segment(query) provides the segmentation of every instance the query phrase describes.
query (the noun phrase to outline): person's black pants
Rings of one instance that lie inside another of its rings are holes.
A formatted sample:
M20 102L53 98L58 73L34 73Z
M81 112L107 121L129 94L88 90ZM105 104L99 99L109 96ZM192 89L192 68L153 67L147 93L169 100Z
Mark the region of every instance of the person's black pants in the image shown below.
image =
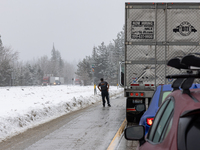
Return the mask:
M109 99L109 94L107 90L105 91L101 91L103 104L104 106L106 102L105 99L106 98L108 106L110 104Z

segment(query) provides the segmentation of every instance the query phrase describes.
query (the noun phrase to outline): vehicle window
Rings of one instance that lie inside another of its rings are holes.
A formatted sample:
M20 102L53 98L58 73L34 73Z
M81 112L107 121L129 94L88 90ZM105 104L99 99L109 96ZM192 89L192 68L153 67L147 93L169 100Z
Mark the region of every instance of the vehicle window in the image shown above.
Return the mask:
M162 93L162 94L159 100L159 108L160 106L164 101L167 96L172 92L170 91L165 91L163 92Z
M150 139L148 140L152 141L154 134L155 131L158 123L159 123L160 117L162 116L163 112L165 109L165 108L169 102L170 101L165 101L162 106L163 107L160 107L159 111L157 113L155 119L154 117L154 121L149 131L147 139Z
M173 100L169 100L165 102L160 109L156 116L150 132L149 133L149 137L148 139L155 143L161 142L162 139L163 141L163 137L166 137L169 132L170 128L171 130L172 120L172 116L171 118L174 108L174 102Z
M163 140L168 134L172 126L172 122L173 118L171 116L170 122L167 128L166 127L166 131L163 135L162 138ZM164 138L163 139L163 137L164 137Z
M163 102L167 96L172 92L170 91L165 91L164 93L163 91L162 102Z
M199 148L200 146L200 116L199 116L195 118L190 125L188 131L186 135L186 141L187 149L190 150L196 150L198 146Z
M153 142L158 143L156 142L160 142L161 136L163 133L164 135L164 132L167 127L167 125L169 121L169 119L174 108L174 102L172 101L171 100L164 112L157 127L153 140Z

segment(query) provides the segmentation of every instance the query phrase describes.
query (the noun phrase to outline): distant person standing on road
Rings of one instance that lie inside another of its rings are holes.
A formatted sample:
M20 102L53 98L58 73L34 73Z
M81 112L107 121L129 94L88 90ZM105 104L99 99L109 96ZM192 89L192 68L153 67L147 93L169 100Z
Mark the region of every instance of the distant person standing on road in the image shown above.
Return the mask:
M101 81L98 86L98 88L101 92L103 104L103 107L105 107L105 102L106 104L105 98L106 96L107 103L110 108L111 106L109 100L109 93L108 92L109 88L109 84L105 81L104 82L103 78L100 79ZM101 86L101 90L100 88Z

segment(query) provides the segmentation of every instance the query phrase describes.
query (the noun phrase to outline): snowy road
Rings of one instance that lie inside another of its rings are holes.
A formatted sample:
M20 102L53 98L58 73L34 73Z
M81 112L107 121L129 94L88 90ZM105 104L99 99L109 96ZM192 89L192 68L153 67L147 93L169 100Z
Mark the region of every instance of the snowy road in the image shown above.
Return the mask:
M137 147L139 143L138 141L130 141L125 139L124 134L122 134L122 137L119 144L118 145L117 149L115 150L136 150ZM136 124L134 123L129 123L125 126L128 127L130 127Z
M38 86L16 87L0 87L0 142L16 135L22 133L28 129L33 128L37 126L50 121L61 116L80 109L84 108L97 102L101 101L101 98L99 90L97 95L94 95L94 86L79 86L63 85L58 86ZM114 99L123 92L122 89L118 88L115 86L110 86L109 92L111 99Z
M101 102L97 102L90 106L80 110L70 113L44 124L29 130L10 139L5 142L1 143L0 144L1 149L8 150L43 150L88 150L102 150L107 149L114 136L121 125L125 118L125 100L124 96L113 99L111 99L111 103L112 107L107 107L103 108Z

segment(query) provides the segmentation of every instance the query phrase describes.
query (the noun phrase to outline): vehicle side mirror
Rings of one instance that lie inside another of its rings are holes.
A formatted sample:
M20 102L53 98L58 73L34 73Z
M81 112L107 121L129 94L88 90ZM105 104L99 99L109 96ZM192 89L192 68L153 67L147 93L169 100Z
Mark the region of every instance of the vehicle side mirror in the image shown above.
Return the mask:
M144 140L145 132L144 126L138 125L130 127L129 127L125 129L124 134L125 134L125 138L128 140Z
M124 71L125 67L125 62L119 62L120 67L119 65L120 69L119 74L120 72L119 76L120 75L118 79L119 81L119 85L123 87L124 87L125 83L124 83L125 69Z
M125 73L121 72L121 83L124 87L124 74Z
M137 104L135 107L136 111L141 112L145 110L145 104Z

